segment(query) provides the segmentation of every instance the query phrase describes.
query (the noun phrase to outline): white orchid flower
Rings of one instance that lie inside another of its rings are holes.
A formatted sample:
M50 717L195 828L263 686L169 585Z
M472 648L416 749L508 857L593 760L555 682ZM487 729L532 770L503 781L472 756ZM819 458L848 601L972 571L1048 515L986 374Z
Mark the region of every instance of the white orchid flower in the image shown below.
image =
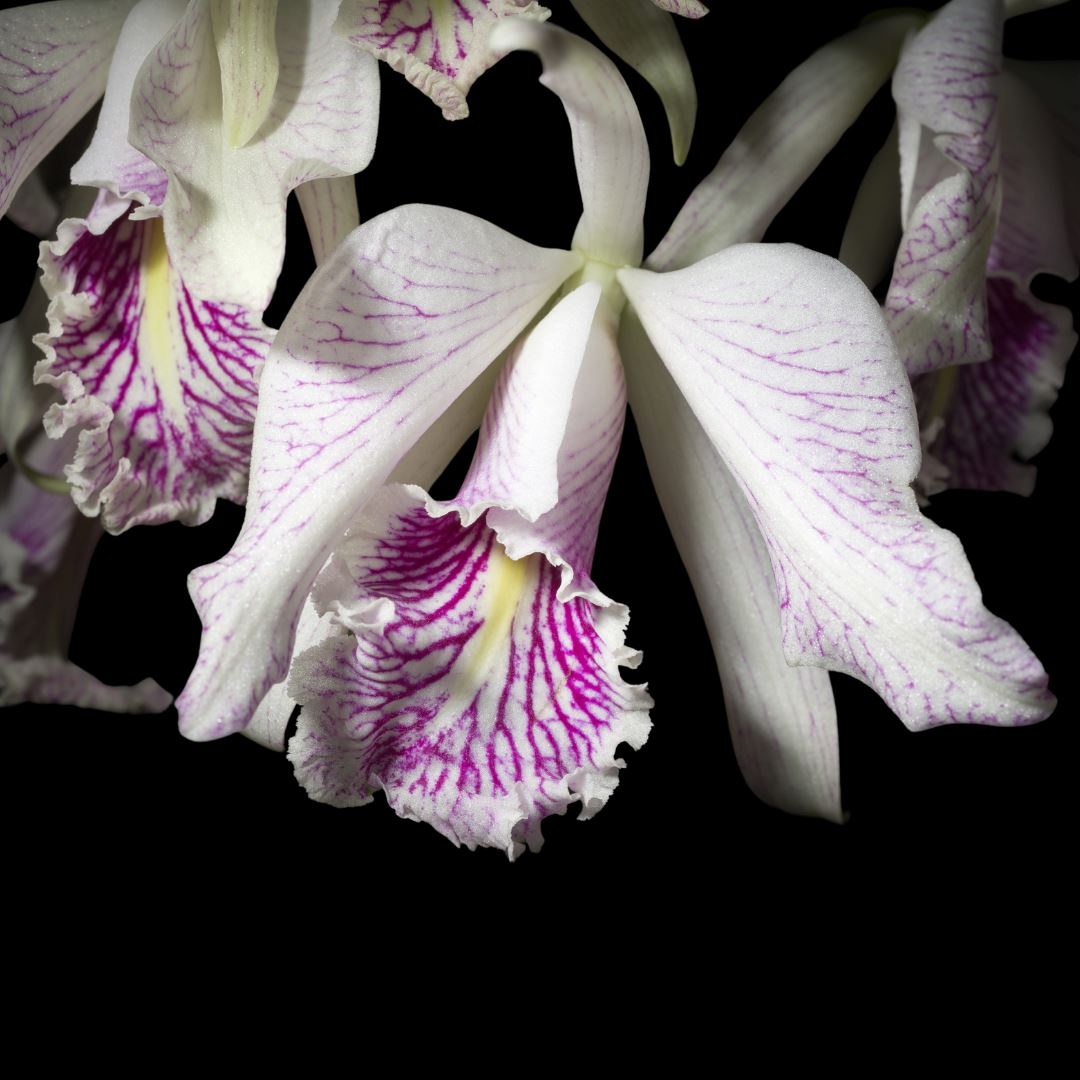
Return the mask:
M919 484L926 495L951 487L1031 493L1036 470L1026 461L1045 446L1052 432L1048 412L1062 383L1065 365L1078 340L1068 310L1033 297L1030 282L1040 272L1075 279L1080 243L1080 66L1071 62L1005 65L1001 52L1003 19L1009 10L998 0L952 0L905 46L892 83L898 111L899 183L891 144L876 161L854 206L840 257L872 284L881 276L891 234L879 224L900 201L903 232L884 306L889 324L914 385L927 452Z
M0 77L0 95L15 112L16 153L4 161L5 180L11 188L78 116L70 102L77 77L79 109L90 107L108 70L104 102L92 142L72 171L72 181L101 191L88 215L65 220L42 252L43 281L51 301L36 381L56 387L63 400L50 406L44 425L53 438L80 433L64 472L76 505L112 531L175 519L194 525L209 518L218 497L244 501L259 371L274 333L261 322L285 253L285 197L296 188L320 257L358 222L352 174L365 167L373 153L378 109L377 64L330 32L337 8L333 1L233 3L228 0L143 0L129 5L42 4L3 15L7 55L26 59ZM87 34L88 9L97 13L96 34ZM36 127L19 111L36 105ZM92 81L84 70L92 61L102 78Z
M642 270L642 217L649 166L644 134L622 77L596 49L555 28L506 19L492 34L493 47L535 50L569 117L584 211L570 252L538 249L477 218L438 207L403 206L363 225L320 267L281 329L262 380L245 526L228 556L192 574L191 590L204 624L200 659L178 704L184 734L204 740L246 728L271 686L287 675L297 636L319 645L299 661L290 689L313 711L292 754L310 791L337 801L363 801L380 782L403 814L423 817L466 843L536 842L535 818L589 789L598 805L612 771L599 753L584 774L560 743L545 744L559 764L543 787L544 753L520 754L530 723L499 730L502 713L476 712L477 736L462 733L471 703L500 700L487 677L510 671L490 657L549 655L560 635L530 639L523 597L583 600L604 614L587 576L591 541L573 558L560 545L591 534L579 525L545 533L544 521L593 521L606 483L603 424L576 426L574 415L615 416L622 382L614 373L582 401L574 388L594 364L611 373L610 327L621 317L619 348L652 474L712 632L741 766L758 795L788 810L839 818L835 715L825 669L845 671L870 684L911 728L951 722L1028 723L1045 717L1052 705L1041 666L1011 628L986 611L957 539L921 517L910 486L919 464L919 439L909 384L877 305L853 275L831 259L798 248L739 244L701 258L697 245L722 246L764 226L890 71L908 21L876 22L811 59L758 112ZM473 428L485 372L517 339L518 344L489 410L484 439L459 501L438 507L414 489L379 491L395 469L406 477L429 440L453 447ZM505 640L450 673L419 662L436 654L450 668L449 626ZM559 676L541 663L502 682L521 719L533 679L553 674L546 701L558 703ZM412 697L409 678L423 673L447 682L437 699L445 726L429 731L433 700ZM567 485L566 446L594 465L584 494ZM481 592L474 577L449 571L469 561L502 580ZM849 103L850 115L812 106L808 88ZM520 333L556 296L561 298L527 338ZM422 738L411 745L399 735L409 715ZM315 589L316 609L303 615L312 584L337 550ZM791 157L786 170L760 168L782 153ZM424 636L434 616L448 617L432 641ZM576 748L587 760L598 746L582 740ZM429 546L440 558L404 558ZM409 704L394 712L399 687Z

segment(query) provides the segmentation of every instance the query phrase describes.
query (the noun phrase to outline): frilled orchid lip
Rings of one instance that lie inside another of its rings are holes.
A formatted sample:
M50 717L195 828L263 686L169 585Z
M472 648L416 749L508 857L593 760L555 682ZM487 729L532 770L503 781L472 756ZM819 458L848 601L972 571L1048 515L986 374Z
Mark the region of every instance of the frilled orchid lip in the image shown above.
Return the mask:
M588 575L600 517L622 430L626 394L600 287L587 283L565 297L512 352L494 388L471 468L456 499L436 504L418 487L388 486L370 502L313 590L315 611L342 628L294 660L288 695L303 707L290 755L301 783L314 798L338 805L360 805L381 787L399 815L429 822L456 843L498 847L513 858L524 846L540 847L540 820L580 799L583 819L598 811L617 784L619 742L639 747L647 736L649 698L642 688L624 685L617 668L640 660L622 641L628 613L598 592Z
M44 285L50 297L49 331L36 339L46 355L37 367L36 380L57 388L64 400L50 408L45 419L49 434L58 439L70 431L81 431L75 456L65 469L75 502L86 514L99 515L108 531L175 519L195 525L211 517L217 497L244 501L259 372L273 336L254 312L235 305L196 299L179 276L166 250L161 219L130 220L128 203L104 191L86 219L66 220L56 241L43 246Z
M1003 66L1001 7L964 0L952 0L905 46L893 82L899 120L899 162L886 174L896 143L879 155L852 210L841 254L872 285L881 276L891 230L880 228L900 201L904 229L884 305L889 323L914 385L926 453L918 484L926 496L950 486L1031 493L1035 469L1025 462L1047 443L1052 428L1047 413L1063 381L1065 364L1076 342L1067 310L1038 301L1029 290L1035 274L1047 272L1069 279L1077 274L1077 195L1068 171L1075 166L1076 110L1066 103L1075 101L1080 72L1070 63Z

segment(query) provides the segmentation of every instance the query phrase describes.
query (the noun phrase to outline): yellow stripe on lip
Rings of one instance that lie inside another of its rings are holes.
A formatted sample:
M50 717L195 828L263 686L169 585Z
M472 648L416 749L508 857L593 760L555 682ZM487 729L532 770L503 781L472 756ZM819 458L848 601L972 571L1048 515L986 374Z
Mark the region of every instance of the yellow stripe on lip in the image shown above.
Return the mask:
M179 413L184 411L183 396L177 361L177 350L183 347L172 281L172 272L166 248L162 219L152 219L146 223L147 234L142 253L141 268L143 303L138 339L139 358L156 384L163 402L169 410Z

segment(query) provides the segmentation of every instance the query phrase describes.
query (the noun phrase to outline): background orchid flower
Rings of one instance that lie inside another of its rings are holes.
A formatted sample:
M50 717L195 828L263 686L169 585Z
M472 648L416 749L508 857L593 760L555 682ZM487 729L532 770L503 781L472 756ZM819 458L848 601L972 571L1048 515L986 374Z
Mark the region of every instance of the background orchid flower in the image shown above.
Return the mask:
M1035 470L1025 462L1046 445L1051 433L1049 414L1077 339L1068 310L1035 298L1030 283L1041 272L1069 279L1077 276L1078 221L1076 146L1080 136L1080 66L1066 62L1006 69L1000 53L1005 6L996 0L951 0L905 47L892 83L898 111L900 183L876 183L872 172L854 208L841 254L873 285L881 274L891 235L880 223L899 199L904 228L885 302L887 316L915 388L927 452L919 485L927 495L950 486L1031 493ZM887 168L888 146L873 169Z
M624 290L636 313L624 316L620 352L643 390L637 405L688 450L683 460L640 423L660 489L711 617L717 652L732 661L731 672L783 671L785 660L846 671L871 684L911 728L961 721L1006 724L1040 720L1051 708L1044 671L1012 629L986 612L957 540L920 517L909 486L920 454L909 386L873 299L850 273L829 259L792 248L736 247L669 274L637 270L648 159L642 127L619 75L593 48L560 31L508 20L493 33L493 44L534 49L544 58L544 82L559 94L569 116L584 208L571 253L539 252L477 220L433 207L405 207L357 229L316 275L286 321L262 389L247 519L231 555L193 575L192 590L205 627L199 663L179 704L184 731L198 739L244 728L272 682L284 676L299 613L312 580L401 453L496 356L576 266L579 280L600 282L612 317L622 310ZM730 711L754 789L790 809L839 816L834 719L823 672L818 681L793 679L779 708L761 705L760 688L746 691L753 706ZM866 30L886 55L906 29L902 21ZM746 544L722 551L715 542L717 517L746 534ZM761 633L729 641L730 626L746 621ZM669 235L665 257L676 264L686 254ZM726 576L747 586L715 587ZM689 205L699 213L709 190ZM704 468L712 491L694 478ZM703 498L688 503L687 483ZM635 333L635 314L649 335Z
M271 296L283 254L286 194L299 185L317 253L322 254L358 219L351 173L365 166L373 150L378 98L375 63L329 33L335 6L327 0L288 5L254 4L229 23L230 4L207 0L140 0L122 26L94 139L72 171L73 182L101 189L89 215L62 221L56 238L42 250L43 282L51 300L47 330L36 339L45 353L36 378L56 388L64 399L50 408L44 423L55 439L78 430L77 450L65 469L76 505L112 531L175 519L198 525L212 514L217 497L244 501L258 374L274 333L260 321ZM272 73L250 71L229 61L237 47L247 58L272 51ZM250 98L258 98L256 115L243 114ZM255 41L236 45L235 37L253 33Z

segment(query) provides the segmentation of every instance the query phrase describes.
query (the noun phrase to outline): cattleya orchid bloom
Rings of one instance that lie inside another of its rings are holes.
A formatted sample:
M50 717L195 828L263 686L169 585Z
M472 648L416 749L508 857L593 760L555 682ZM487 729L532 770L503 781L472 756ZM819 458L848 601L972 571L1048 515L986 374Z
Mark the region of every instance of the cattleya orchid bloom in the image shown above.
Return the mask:
M11 328L3 357L5 381L23 398L30 399L30 334L45 355L34 370L34 382L57 390L63 399L37 411L55 445L12 456L23 471L55 489L70 489L70 513L58 506L56 493L33 498L21 478L7 480L6 541L26 549L22 563L7 559L3 586L19 590L22 577L53 575L68 532L73 536L69 587L84 571L98 533L173 520L195 525L211 517L217 497L244 501L259 373L274 333L261 321L283 257L285 197L297 188L317 256L323 256L358 220L352 174L365 167L373 152L378 104L377 64L330 32L337 5L332 1L233 5L216 0L141 0L133 5L43 4L1 16L7 56L25 59L0 74L0 96L15 115L2 175L5 198L107 82L99 120L90 145L72 170L72 182L99 191L88 212L61 221L55 240L41 245L42 287L50 302L34 327L24 318ZM168 695L89 697L71 678L19 692L33 700L98 702L104 707L165 707ZM42 512L56 527L39 555L21 534L18 520ZM5 629L2 648L28 659L35 636ZM24 624L49 617L36 603L25 608ZM75 524L75 508L98 521L93 528ZM87 20L87 11L99 9L102 25Z
M1022 463L1046 446L1052 430L1047 411L1054 402L1077 338L1067 309L1035 299L1029 287L1036 274L1048 272L1069 280L1077 275L1080 249L1080 67L1074 63L1005 65L1000 54L1005 6L998 0L951 0L904 48L892 83L898 111L899 193L896 186L895 146L889 145L876 163L853 210L841 256L872 285L881 275L890 232L875 225L900 200L903 232L884 305L889 324L915 389L924 441L928 448L919 484L927 496L950 487L1032 492L1035 467Z
M910 485L919 467L919 438L910 386L878 305L854 275L832 259L794 247L738 243L764 227L890 72L910 21L901 16L871 24L810 58L756 114L641 269L648 152L639 117L617 69L593 47L552 26L508 18L492 31L491 48L534 50L569 117L583 209L570 252L536 248L477 218L437 206L402 206L362 225L321 265L281 327L262 377L245 526L226 558L192 573L191 591L204 624L200 658L178 705L185 735L213 739L257 723L261 740L281 745L290 699L305 705L289 754L308 793L340 805L364 802L381 786L400 814L429 821L459 843L538 847L540 818L578 798L592 814L615 786L614 743L640 744L647 731L645 691L621 684L615 667L636 659L621 642L625 615L592 585L590 558L624 408L622 365L657 490L705 613L724 681L732 731L743 772L759 796L790 811L840 818L835 715L826 669L845 671L871 685L912 729L952 722L1019 724L1044 718L1053 704L1042 668L1011 627L987 612L957 539L921 517ZM416 486L383 485L432 475L474 427L495 377L474 462L457 499L438 504ZM293 667L288 687L267 697Z
M122 24L94 139L72 171L72 182L100 189L87 217L66 219L42 252L43 284L50 300L47 331L35 339L45 353L34 379L57 388L63 399L46 413L45 428L55 438L80 430L75 457L63 469L77 506L117 533L135 524L207 520L218 496L244 501L258 374L274 333L261 323L283 258L285 197L292 188L303 189L317 249L330 245L357 220L351 174L365 166L373 150L378 97L375 63L329 32L336 6L329 0L283 6L259 4L237 7L210 0L140 0ZM49 9L23 27L50 44L65 24ZM275 33L277 50L236 39ZM255 55L272 58L271 72L249 70Z

